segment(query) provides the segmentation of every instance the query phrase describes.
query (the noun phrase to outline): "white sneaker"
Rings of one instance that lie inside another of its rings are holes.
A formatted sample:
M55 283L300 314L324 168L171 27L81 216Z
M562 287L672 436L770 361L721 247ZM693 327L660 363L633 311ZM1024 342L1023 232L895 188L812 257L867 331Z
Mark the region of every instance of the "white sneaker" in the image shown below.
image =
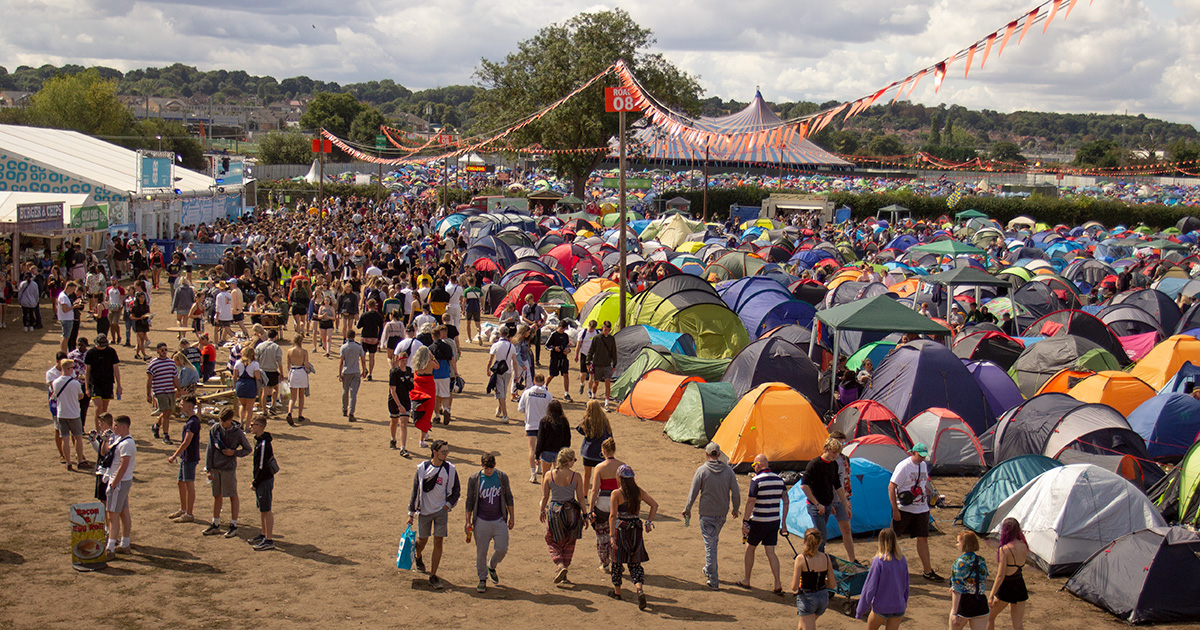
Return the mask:
M531 473L529 481L531 483L537 483L537 473L535 469L531 469Z

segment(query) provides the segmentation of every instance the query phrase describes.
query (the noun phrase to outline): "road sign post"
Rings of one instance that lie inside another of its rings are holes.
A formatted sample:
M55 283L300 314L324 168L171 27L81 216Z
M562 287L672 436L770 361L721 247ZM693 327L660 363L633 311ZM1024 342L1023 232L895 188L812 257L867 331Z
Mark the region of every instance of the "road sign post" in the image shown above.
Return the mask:
M606 112L617 112L619 116L619 185L618 190L619 210L619 263L618 267L619 283L619 326L623 329L627 324L627 293L628 283L626 263L627 255L626 173L626 111L637 111L637 98L632 88L605 87L605 102Z

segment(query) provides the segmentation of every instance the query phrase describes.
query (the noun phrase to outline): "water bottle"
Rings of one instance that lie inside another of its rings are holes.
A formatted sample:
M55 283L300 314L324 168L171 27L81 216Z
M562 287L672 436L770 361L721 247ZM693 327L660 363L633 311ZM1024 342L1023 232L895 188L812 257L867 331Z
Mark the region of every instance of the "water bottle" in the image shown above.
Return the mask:
M688 515L684 517L684 523L685 527L690 527L690 515Z
M466 542L469 543L472 541L473 531L473 527L468 526L466 534Z

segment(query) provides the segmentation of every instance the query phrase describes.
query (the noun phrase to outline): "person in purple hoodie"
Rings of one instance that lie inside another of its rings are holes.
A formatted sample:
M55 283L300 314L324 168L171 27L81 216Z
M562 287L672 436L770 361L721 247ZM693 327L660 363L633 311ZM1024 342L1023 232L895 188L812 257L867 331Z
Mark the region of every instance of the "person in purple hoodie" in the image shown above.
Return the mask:
M872 560L867 577L859 600L856 617L860 619L867 617L867 630L878 630L881 626L889 630L894 630L899 627L906 611L909 594L909 578L907 561L900 552L895 532L888 527L879 532L879 551Z

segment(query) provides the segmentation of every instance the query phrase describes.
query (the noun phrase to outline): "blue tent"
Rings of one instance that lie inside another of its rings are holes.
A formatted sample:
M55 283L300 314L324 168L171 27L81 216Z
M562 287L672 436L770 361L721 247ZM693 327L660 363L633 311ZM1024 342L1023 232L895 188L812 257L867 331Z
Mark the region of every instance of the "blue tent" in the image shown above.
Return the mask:
M1147 450L1152 459L1176 461L1182 458L1195 441L1200 431L1200 401L1187 394L1179 393L1163 393L1148 399L1131 412L1128 418L1131 427L1146 440Z
M783 325L796 324L806 328L812 328L812 322L816 315L816 308L805 301L794 299L778 303L763 314L761 319L755 330L751 331L751 339L756 339L771 330Z
M990 530L992 516L1001 503L1031 480L1046 471L1063 465L1053 458L1035 454L1026 454L1006 460L986 473L964 499L962 509L955 520L974 532L986 533Z
M940 407L953 411L966 421L976 436L984 433L995 421L995 416L982 391L972 374L952 351L939 343L927 340L917 340L896 347L875 369L871 386L861 397L879 402L892 411L903 424L927 408Z
M877 531L891 526L890 500L887 493L891 472L868 460L860 458L850 458L852 503L851 531L855 534ZM814 524L804 507L807 499L799 482L788 491L789 508L786 525L790 533L801 536ZM831 518L827 524L826 539L841 537L841 533L836 520Z
M1191 382L1193 389L1195 383L1200 380L1200 367L1193 365L1190 361L1184 363L1173 378L1160 390L1160 394L1165 393L1186 393L1187 385Z

